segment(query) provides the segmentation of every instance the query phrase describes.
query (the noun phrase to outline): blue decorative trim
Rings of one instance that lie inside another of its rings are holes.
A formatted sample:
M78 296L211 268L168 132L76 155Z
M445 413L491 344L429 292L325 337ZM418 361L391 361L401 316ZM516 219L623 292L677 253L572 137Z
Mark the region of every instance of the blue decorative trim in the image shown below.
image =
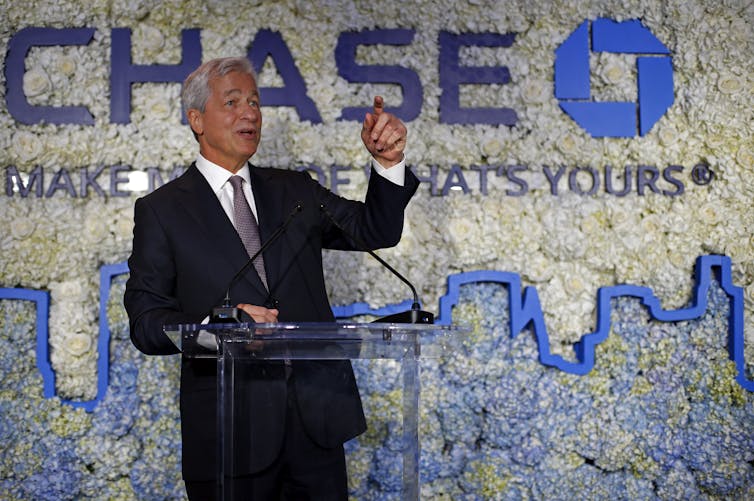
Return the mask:
M636 19L619 22L606 18L597 18L592 23L592 42L593 50L599 52L625 53L636 54L642 53L655 54L670 54L670 50Z
M448 277L448 293L440 299L440 311L435 323L447 325L451 322L451 310L458 302L461 285L482 282L495 282L507 285L509 289L509 302L511 337L515 337L531 323L538 344L539 360L542 364L558 368L566 372L581 375L589 373L594 366L595 347L605 341L610 333L611 320L611 300L620 297L637 297L647 307L653 319L663 322L674 322L698 319L707 311L707 294L712 278L713 269L716 269L721 288L728 294L730 301L728 350L730 359L734 361L737 369L736 381L747 391L754 391L754 381L746 378L744 350L744 303L743 288L734 285L731 276L731 261L728 256L707 255L698 257L695 268L696 285L690 307L676 310L663 310L659 300L648 287L621 285L599 288L597 300L597 330L584 336L573 346L578 362L571 362L551 353L548 335L540 302L535 288L527 287L521 292L521 277L514 273L484 270L461 273Z
M453 307L458 304L461 286L473 283L493 282L508 285L511 338L515 337L528 326L532 326L538 346L538 358L541 363L573 374L582 375L589 373L594 367L596 346L605 341L610 333L611 321L611 300L620 297L637 297L646 306L653 319L663 322L674 322L697 319L704 315L708 307L707 294L715 271L720 285L730 298L728 351L737 368L736 380L746 391L754 391L754 380L747 379L744 352L744 289L733 284L730 257L718 255L707 255L698 257L695 267L696 282L690 307L673 310L663 310L660 301L649 288L631 285L619 285L599 288L597 295L597 330L582 337L574 346L577 362L571 362L551 352L548 334L540 301L536 289L530 286L522 288L520 275L509 272L482 270L449 275L446 295L440 298L436 324L447 325L451 322ZM100 270L100 291L98 351L97 370L98 374L97 395L92 401L61 400L66 404L91 412L105 396L109 382L109 353L110 333L107 311L112 279L116 276L128 273L127 262L103 266ZM50 293L44 291L15 288L0 288L0 299L30 300L36 302L37 365L43 379L45 399L55 397L55 373L50 364L48 330ZM347 318L360 315L385 316L411 308L412 300L372 309L367 303L359 302L332 308L336 318Z
M103 265L100 270L100 292L99 315L99 333L97 346L98 352L98 380L97 395L92 404L90 411L95 407L100 400L104 398L109 384L110 340L111 336L107 312L107 304L109 300L111 284L113 277L130 272L126 261L109 265Z
M52 398L55 394L55 374L51 366L49 354L48 329L49 307L49 292L45 291L16 288L0 288L0 300L6 299L15 300L24 300L31 301L36 303L36 322L37 344L36 348L37 356L37 366L43 378L43 394L45 398Z
M372 309L367 303L362 302L358 302L342 306L332 306L333 315L337 318L348 318L363 315L368 315L381 317L404 311L411 309L413 302L412 300L407 300L402 302L385 306L381 308Z

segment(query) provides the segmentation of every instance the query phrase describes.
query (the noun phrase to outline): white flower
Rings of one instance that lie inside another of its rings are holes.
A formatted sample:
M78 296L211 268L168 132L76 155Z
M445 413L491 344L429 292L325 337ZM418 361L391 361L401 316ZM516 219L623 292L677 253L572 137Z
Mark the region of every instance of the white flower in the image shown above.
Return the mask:
M67 54L63 54L56 60L58 71L62 74L68 77L74 76L77 70L78 64L77 60L74 56Z
M539 253L535 253L527 259L524 275L527 279L535 283L548 281L553 276L553 269L551 265L551 261L541 254Z
M158 29L152 26L140 24L141 30L141 35L144 44L149 52L157 52L165 46L165 38L162 32Z
M76 333L65 336L63 343L63 349L74 357L79 357L89 351L92 346L92 340L90 336L82 333Z
M640 229L644 236L644 240L648 242L657 242L664 230L663 231L664 225L663 220L661 216L657 214L647 214L641 219Z
M24 73L23 80L23 86L24 92L27 97L33 97L48 93L52 88L52 84L48 75L43 69L34 67Z
M464 247L465 244L472 240L471 238L471 234L474 228L473 223L469 218L463 217L458 217L452 219L449 223L448 230L451 237L458 247Z
M605 68L604 75L605 79L610 83L618 83L627 76L626 75L623 69L620 65L613 64L609 65Z
M15 154L17 159L22 163L28 163L37 159L42 152L43 148L43 144L42 140L38 135L22 130L14 133L12 141L12 150Z
M154 119L167 119L170 115L174 107L170 106L170 103L166 100L159 100L152 103L149 109L149 115Z
M572 154L577 153L580 151L583 144L583 139L579 136L570 133L566 133L560 137L557 143L557 146L560 151L566 154Z
M60 282L51 282L49 285L53 297L53 301L57 300L70 302L83 301L87 296L87 285L83 279L73 279Z
M705 224L711 226L718 224L721 220L721 216L719 203L712 201L703 204L697 208L696 213L697 218Z
M727 94L735 94L741 91L743 87L743 84L741 80L738 76L730 74L726 74L721 76L718 81L717 87L722 93Z
M504 145L500 139L496 137L490 137L483 142L482 146L482 150L483 154L487 157L497 157L503 151Z
M754 165L754 148L751 143L745 143L741 145L736 154L736 159L740 166L746 169L747 168L751 169Z
M283 87L284 83L272 60L268 59L264 64L262 68L257 74L258 84L261 87Z
M521 91L521 95L524 101L528 103L542 103L547 101L552 98L552 89L550 83L532 79L531 81L527 81Z
M675 145L678 141L679 137L678 131L674 127L670 126L661 127L658 131L658 135L663 146L671 146Z
M635 61L635 56L602 52L593 52L590 56L591 78L591 91L595 99L599 101L634 101L637 95Z
M321 131L314 127L301 130L294 138L295 156L300 162L309 163L317 161L323 157L324 151L327 146Z
M36 221L32 219L28 218L15 218L10 223L10 232L13 237L17 240L24 240L32 235L36 227Z

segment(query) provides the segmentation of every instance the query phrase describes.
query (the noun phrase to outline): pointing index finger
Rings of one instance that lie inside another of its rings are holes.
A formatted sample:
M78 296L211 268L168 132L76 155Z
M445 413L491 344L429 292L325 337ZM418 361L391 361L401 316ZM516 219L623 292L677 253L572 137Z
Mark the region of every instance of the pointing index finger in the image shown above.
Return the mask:
M381 114L384 110L384 102L382 97L380 96L375 96L374 101L373 110L374 108L374 114L377 115Z

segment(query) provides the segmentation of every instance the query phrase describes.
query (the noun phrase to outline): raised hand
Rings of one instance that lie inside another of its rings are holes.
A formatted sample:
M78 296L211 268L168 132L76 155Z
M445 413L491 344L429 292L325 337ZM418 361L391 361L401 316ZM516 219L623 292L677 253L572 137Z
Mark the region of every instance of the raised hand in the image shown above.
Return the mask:
M366 113L361 133L362 139L367 149L375 159L384 167L388 168L400 162L403 158L403 154L406 144L407 129L401 120L391 113L384 111L384 104L382 96L376 96L372 113Z

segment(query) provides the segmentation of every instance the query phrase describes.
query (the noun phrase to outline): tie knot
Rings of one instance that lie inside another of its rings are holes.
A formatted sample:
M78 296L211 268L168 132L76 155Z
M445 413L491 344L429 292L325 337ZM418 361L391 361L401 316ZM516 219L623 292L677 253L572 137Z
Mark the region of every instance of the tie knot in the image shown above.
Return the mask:
M241 176L235 175L230 177L229 181L234 189L235 190L241 189L244 180Z

